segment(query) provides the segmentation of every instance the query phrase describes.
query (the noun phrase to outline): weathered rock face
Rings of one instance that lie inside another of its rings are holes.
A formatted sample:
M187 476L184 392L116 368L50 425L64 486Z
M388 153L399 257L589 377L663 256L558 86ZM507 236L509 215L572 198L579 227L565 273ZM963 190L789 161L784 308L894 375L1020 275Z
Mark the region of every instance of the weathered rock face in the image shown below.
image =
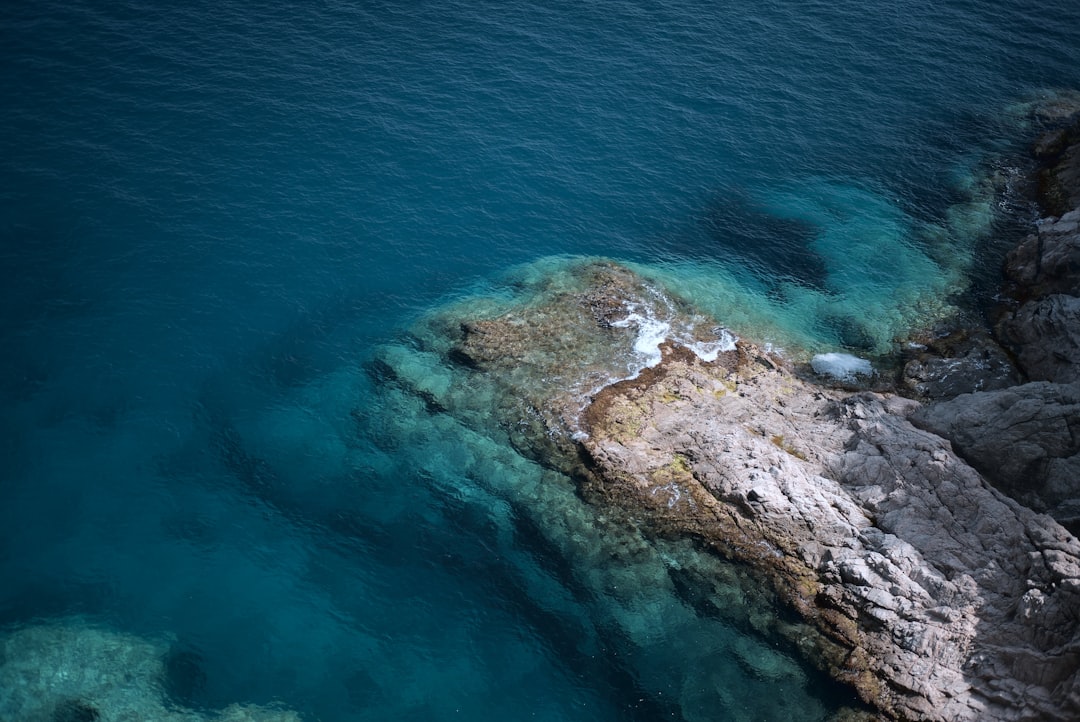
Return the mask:
M1010 281L1018 286L1022 293L1035 297L1055 293L1074 293L1080 285L1080 209L1075 209L1056 219L1052 217L1042 219L1036 226L1035 232L1029 235L1006 256L1005 271Z
M1014 286L1014 293L1027 300L1000 321L997 328L999 337L1014 349L1019 364L1030 379L1069 383L1080 379L1080 207L1059 218L1045 218L1037 226L1037 230L1012 252L1006 260L1006 274Z
M1012 349L1021 368L1029 379L1069 383L1080 379L1080 100L1071 96L1047 110L1057 114L1050 118L1056 125L1036 144L1035 154L1044 165L1040 175L1040 203L1045 212L1054 214L1039 220L1031 234L1006 257L1005 268L1010 293L1018 302L1019 306L999 320L996 330L999 338Z
M1038 179L1041 205L1052 214L1061 214L1080 206L1080 97L1075 93L1059 95L1056 100L1040 107L1037 112L1037 119L1049 127L1034 145L1033 152L1043 165Z
M589 437L582 442L594 465L587 495L622 506L648 510L659 530L698 535L724 554L751 564L801 613L829 635L837 647L826 652L831 670L889 717L934 720L1067 720L1080 716L1080 634L1076 610L1080 604L1080 543L1051 519L1040 516L995 491L938 436L914 427L904 416L918 406L915 402L868 394L847 396L810 387L751 346L741 345L740 352L709 366L673 348L662 365L639 378L604 389L587 412Z
M1062 294L1053 294L1026 303L999 325L999 333L1016 351L1018 361L1029 378L1035 380L1045 380L1065 383L1080 380L1080 297Z
M686 722L764 719L821 719L844 699L856 704L853 694L794 658L843 660L846 650L777 604L775 592L750 567L725 560L686 536L664 537L644 533L639 524L652 515L649 509L586 503L567 471L582 470L581 446L574 439L582 409L601 385L642 370L638 379L650 378L653 347L635 352L659 327L685 342L679 349L693 359L717 353L723 365L739 363L733 340L678 309L679 305L624 268L605 262L560 263L548 279L523 270L526 281L512 286L515 293L476 298L438 310L418 322L407 336L380 349L370 368L383 382L379 404L389 438L412 449L412 462L453 495L492 510L490 523L507 535L526 533L574 596L563 608L542 574L521 576L549 612L570 621L574 643L605 668L614 656L638 689L657 702L656 719L673 714ZM847 722L866 719L849 708ZM591 660L580 674L594 674Z
M1076 533L1080 533L1080 381L1068 385L1043 382L1034 382L1006 390L968 395L918 410L911 418L918 426L951 440L955 450L1000 489L1037 511L1049 513Z

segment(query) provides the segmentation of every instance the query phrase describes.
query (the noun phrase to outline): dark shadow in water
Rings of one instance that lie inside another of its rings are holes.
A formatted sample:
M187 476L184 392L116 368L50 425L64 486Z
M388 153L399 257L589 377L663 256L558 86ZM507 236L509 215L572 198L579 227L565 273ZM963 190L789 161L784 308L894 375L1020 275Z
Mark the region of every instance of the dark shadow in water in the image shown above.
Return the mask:
M116 603L116 593L114 587L106 581L93 581L81 582L69 580L46 582L38 580L28 583L11 583L0 595L0 627L12 624L24 624L32 620L61 618L71 616L82 616L93 618L103 615ZM13 577L0 570L0 578L18 578L18 574Z
M752 268L765 280L781 278L812 288L824 288L827 272L824 262L811 245L819 230L812 225L798 220L776 217L744 191L736 189L724 189L716 193L695 221L695 225L679 238L660 241L661 251L693 259L730 260L734 265Z
M101 719L100 711L89 701L74 699L69 699L61 702L56 705L50 717L48 722L96 722Z
M200 700L206 690L207 678L202 655L194 649L184 646L174 646L167 654L164 661L165 672L164 685L164 692L173 702L183 707L196 708L200 707Z
M850 316L834 315L825 314L817 319L816 326L820 336L834 339L837 344L850 351L865 353L873 353L876 346L876 340L873 332L869 329L859 320Z

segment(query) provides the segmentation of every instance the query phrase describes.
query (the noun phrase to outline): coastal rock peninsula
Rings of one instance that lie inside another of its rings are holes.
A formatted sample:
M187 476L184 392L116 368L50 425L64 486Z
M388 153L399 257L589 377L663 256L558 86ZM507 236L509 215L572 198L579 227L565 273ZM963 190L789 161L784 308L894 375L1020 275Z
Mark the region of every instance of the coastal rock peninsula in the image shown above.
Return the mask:
M1071 209L1043 219L1007 261L1012 302L996 325L996 341L985 328L942 357L909 364L896 384L879 375L837 383L765 346L741 339L630 268L602 260L578 260L522 270L510 293L453 305L419 324L409 339L383 350L372 370L437 417L489 434L504 434L517 452L541 469L535 484L503 489L570 558L593 558L587 575L596 594L633 589L618 626L633 645L648 645L650 627L633 622L647 609L669 608L678 591L669 579L670 554L624 551L686 541L735 566L752 581L713 607L734 607L757 592L795 613L801 622L761 621L813 665L854 689L868 711L850 713L892 720L1062 721L1080 719L1080 496L1080 200ZM720 713L695 698L703 687L695 682L678 702L683 718L708 720ZM1070 129L1045 141L1043 151L1071 168L1077 162ZM1069 172L1058 173L1053 199L1071 202ZM617 585L605 582L623 562L639 565ZM577 509L578 502L595 509L604 533L590 532L589 514Z
M1026 383L1007 384L1005 388L986 386L984 393L963 393L922 409L911 418L917 425L951 440L955 450L1000 489L1034 509L1051 515L1075 533L1080 533L1080 98L1070 96L1039 111L1048 127L1032 149L1042 167L1038 174L1038 207L1048 214L1039 218L1025 239L1007 254L1004 265L1005 291L1011 302L996 321L995 329L1001 344L1010 351Z
M887 719L954 720L1071 720L1080 714L1080 542L1054 519L1024 506L997 489L936 432L920 402L890 394L835 389L767 349L739 340L710 320L694 315L629 269L606 262L583 262L532 302L471 317L450 315L439 322L448 340L438 354L445 364L482 377L500 389L489 403L520 452L573 476L584 499L659 539L689 539L746 568L814 630L799 642L805 657L851 687L876 714ZM1059 420L1069 429L1074 401L1060 399ZM445 394L432 387L425 403L446 408Z

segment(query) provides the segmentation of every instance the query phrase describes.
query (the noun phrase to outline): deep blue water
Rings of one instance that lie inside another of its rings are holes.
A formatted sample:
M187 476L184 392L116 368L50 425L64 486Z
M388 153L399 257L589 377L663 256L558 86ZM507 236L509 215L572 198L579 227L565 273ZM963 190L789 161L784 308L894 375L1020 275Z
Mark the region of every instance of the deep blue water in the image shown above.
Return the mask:
M820 718L839 701L812 676L767 678L740 669L726 649L770 642L685 605L651 617L648 646L589 580L594 570L554 541L505 480L540 478L545 473L478 435L413 411L367 369L375 347L397 337L421 312L496 279L509 268L557 254L596 255L637 262L731 326L788 344L880 350L893 336L932 317L979 265L972 255L999 206L973 186L979 164L1015 151L1028 139L1022 105L1055 89L1080 87L1080 5L1066 0L985 4L969 0L873 2L473 2L149 3L37 0L0 6L0 400L0 626L10 629L71 616L146 637L169 636L197 662L199 682L173 696L185 705L213 710L236 701L283 704L310 719L707 719ZM680 644L711 638L708 680ZM770 695L810 701L777 708Z

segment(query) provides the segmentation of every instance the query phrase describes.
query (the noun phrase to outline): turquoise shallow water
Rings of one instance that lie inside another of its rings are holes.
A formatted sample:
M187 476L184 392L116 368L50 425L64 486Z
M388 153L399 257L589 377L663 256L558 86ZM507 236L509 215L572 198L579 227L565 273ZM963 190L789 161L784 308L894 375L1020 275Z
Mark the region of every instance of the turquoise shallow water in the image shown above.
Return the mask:
M679 593L619 600L603 592L602 572L544 525L574 502L572 492L533 506L517 494L547 474L478 428L438 419L372 370L371 359L429 309L490 286L511 268L554 256L596 255L632 262L733 327L788 345L880 352L895 335L941 312L947 294L965 287L986 225L1007 215L974 179L987 164L1009 174L1008 159L1027 140L1022 105L1054 89L1080 86L1080 8L1073 2L701 3L335 2L288 7L236 1L179 4L11 2L0 8L0 273L0 390L4 462L0 467L0 625L12 629L71 614L126 633L169 636L187 654L168 687L178 704L213 710L234 701L279 702L313 719L608 719L709 718L820 718L844 699L808 670L766 673L752 647L776 642L717 612L700 578L673 563L650 567ZM709 678L682 651L688 639L702 641Z

